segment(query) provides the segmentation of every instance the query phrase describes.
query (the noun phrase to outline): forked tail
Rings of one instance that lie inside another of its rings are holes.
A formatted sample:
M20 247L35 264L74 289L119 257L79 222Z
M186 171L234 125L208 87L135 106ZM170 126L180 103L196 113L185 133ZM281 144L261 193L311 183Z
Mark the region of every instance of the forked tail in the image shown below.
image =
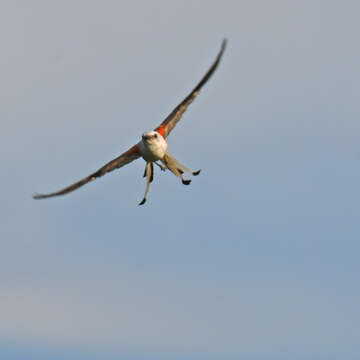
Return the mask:
M191 180L189 179L185 180L182 175L184 172L189 173L195 176L199 174L200 170L196 171L192 171L185 166L180 163L173 157L168 153L166 151L164 158L161 160L164 165L175 175L181 179L183 184L188 186L191 182Z
M139 205L143 205L146 201L146 197L148 193L150 186L150 184L153 180L153 172L154 174L153 163L151 162L147 162L145 168L144 177L146 177L146 186L145 193L143 199L139 204Z

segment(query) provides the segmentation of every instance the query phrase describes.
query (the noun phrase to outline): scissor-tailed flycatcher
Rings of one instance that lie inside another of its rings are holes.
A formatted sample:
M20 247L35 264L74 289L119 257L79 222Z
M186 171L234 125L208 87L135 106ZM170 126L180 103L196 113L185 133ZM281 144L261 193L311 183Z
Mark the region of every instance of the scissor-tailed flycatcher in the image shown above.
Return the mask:
M187 108L192 102L198 94L203 85L207 82L216 69L224 52L227 40L225 38L222 43L221 48L213 64L202 79L191 92L167 117L154 131L147 132L142 135L142 140L118 157L114 159L93 173L81 180L59 191L47 194L37 194L33 195L33 199L42 199L65 194L73 191L87 183L96 179L113 170L121 167L141 157L146 161L144 177L146 177L146 188L143 200L138 204L141 205L145 203L147 194L151 183L153 179L153 162L163 170L167 169L181 179L184 185L189 185L192 180L185 180L182 175L185 171L195 176L199 174L200 170L196 171L192 171L180 163L166 151L168 144L165 140L180 119Z

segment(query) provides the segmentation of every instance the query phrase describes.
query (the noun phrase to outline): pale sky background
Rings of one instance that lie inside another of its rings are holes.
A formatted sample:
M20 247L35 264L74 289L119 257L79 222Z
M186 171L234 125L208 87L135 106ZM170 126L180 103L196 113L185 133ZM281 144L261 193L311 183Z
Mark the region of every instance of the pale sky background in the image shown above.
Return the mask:
M0 144L1 180L0 201L0 358L12 360L218 359L273 360L360 359L359 213L360 147L360 43L359 2L355 1L60 1L2 1L0 5L0 69L1 113ZM219 68L169 137L169 152L186 165L203 172L186 188L173 174L156 172L146 205L139 207L145 186L141 159L67 196L35 202L31 194L57 190L91 173L138 141L143 131L152 130L195 85L213 61L224 36L230 41Z

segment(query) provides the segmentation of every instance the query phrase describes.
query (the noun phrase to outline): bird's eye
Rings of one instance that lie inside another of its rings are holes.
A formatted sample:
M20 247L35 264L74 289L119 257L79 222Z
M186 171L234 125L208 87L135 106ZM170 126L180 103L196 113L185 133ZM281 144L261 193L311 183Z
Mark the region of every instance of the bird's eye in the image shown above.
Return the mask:
M159 136L156 134L153 136L156 138Z

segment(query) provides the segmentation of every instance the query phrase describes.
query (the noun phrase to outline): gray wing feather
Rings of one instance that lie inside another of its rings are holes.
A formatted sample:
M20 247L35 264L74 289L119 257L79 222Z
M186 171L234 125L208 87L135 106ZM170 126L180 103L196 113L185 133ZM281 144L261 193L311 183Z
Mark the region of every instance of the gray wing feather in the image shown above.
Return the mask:
M134 145L133 147L128 150L118 157L109 162L95 172L86 177L79 181L63 189L56 192L45 194L37 194L33 195L33 199L43 199L47 198L66 194L73 191L86 184L98 178L115 169L120 168L125 165L131 162L140 157L140 153L138 145Z
M164 138L166 138L181 118L183 114L199 93L204 84L208 81L217 68L224 52L227 44L227 39L223 39L220 50L214 62L207 72L204 76L196 86L184 100L178 105L175 108L159 126L154 130L159 132Z

